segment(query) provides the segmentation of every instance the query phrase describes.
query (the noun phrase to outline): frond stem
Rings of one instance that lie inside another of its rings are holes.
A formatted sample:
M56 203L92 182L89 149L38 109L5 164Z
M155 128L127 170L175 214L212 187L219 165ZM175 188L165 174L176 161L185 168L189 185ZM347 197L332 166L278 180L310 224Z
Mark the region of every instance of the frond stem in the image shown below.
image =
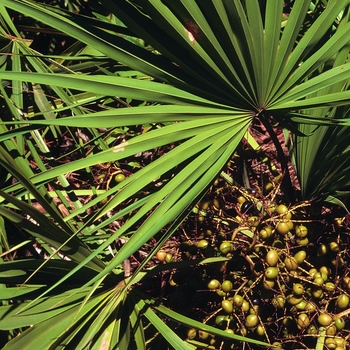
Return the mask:
M268 120L266 115L260 112L258 117L261 122L265 128L271 139L276 149L279 161L281 165L283 177L282 180L282 187L284 191L284 195L286 196L286 200L290 201L294 198L293 194L294 192L292 183L288 167L288 160L284 153L284 152L276 134L271 124Z

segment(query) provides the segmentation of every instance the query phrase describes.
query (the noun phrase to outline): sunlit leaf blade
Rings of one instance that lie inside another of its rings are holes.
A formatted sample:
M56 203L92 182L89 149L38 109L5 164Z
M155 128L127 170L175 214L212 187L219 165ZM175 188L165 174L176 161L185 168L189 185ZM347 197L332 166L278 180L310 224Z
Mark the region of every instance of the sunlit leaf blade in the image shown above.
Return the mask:
M139 302L147 305L161 314L174 320L182 323L190 327L194 327L203 330L210 332L208 333L214 332L213 334L227 338L233 339L241 341L246 341L246 338L239 335L233 334L227 334L227 332L217 329L213 327L194 320L171 310L162 305L160 305L153 300L149 298L148 299L143 295L137 291L136 292L134 297L139 298L143 296L143 301ZM267 345L266 343L256 340L251 340L251 342L257 345Z
M260 12L260 7L259 2L254 0L255 1L247 1L246 6L247 17L249 29L249 35L251 38L251 44L249 45L250 51L251 49L250 55L252 58L252 63L254 71L255 84L258 98L257 106L262 106L265 100L263 85L263 80L262 78L264 70L265 57L265 51L263 48L264 44L263 29L263 25L261 16L256 16L255 14Z
M176 124L172 124L165 127L134 138L129 141L102 152L95 155L56 167L45 172L34 176L30 180L35 184L44 182L60 175L80 169L84 167L93 165L97 162L103 163L122 159L139 152L168 144L170 139L173 142L192 137L198 133L206 132L210 137L210 130L215 128L215 124L225 129L232 127L236 124L239 129L241 124L249 122L251 117L245 114L239 114L231 117L211 118L205 119L199 124L197 120L189 121L185 123ZM15 185L8 189L12 191L18 189L18 185ZM122 115L120 121L123 122L123 110L119 110ZM232 117L232 122L229 121Z
M139 321L141 317L140 312L141 311L137 309L134 304L132 304L133 308L130 315L130 323L133 330L134 337L137 349L144 350L146 349L146 341L144 331L142 326L140 322Z
M187 104L196 103L211 106L215 106L217 104L173 87L172 86L159 83L113 76L101 76L69 75L54 73L54 79L55 85L78 90L82 89L102 95L134 98L147 101L154 101L166 103ZM43 84L51 85L53 81L53 75L49 74L18 72L0 72L0 79L7 79L11 77L14 79L21 79L38 83Z
M176 333L172 332L168 326L149 308L148 307L144 315L160 333L176 350L191 350L195 349L195 347L190 345L190 344L185 343Z
M349 185L346 180L346 176L341 180L336 179L348 172L349 166L347 161L348 144L345 136L348 132L348 128L343 126L349 126L349 107L339 107L337 108L322 108L302 111L310 115L297 119L300 124L299 129L304 133L309 134L307 138L294 135L294 141L296 146L293 153L295 156L295 164L301 187L303 197L313 197L316 193L336 199L333 195L327 195L331 193L335 194L334 188L341 188L345 189ZM339 79L338 83L332 84L310 95L309 98L324 96L328 93L332 96L339 92L347 90L348 84L348 80ZM344 46L330 61L334 68L329 71L336 73L335 68L343 69L343 63L347 60L349 49ZM349 14L349 9L343 15L342 19L336 31L340 31L348 26ZM320 125L335 125L335 128L328 128ZM313 125L305 125L313 120ZM340 201L341 207L345 206Z
M277 58L277 51L282 49L279 46L280 33L281 25L281 16L283 9L283 1L278 1L274 2L268 1L266 3L265 17L264 30L265 28L264 37L264 49L262 50L264 55L263 73L262 82L262 90L264 94L267 94L270 88L269 83L274 73L275 66L275 62ZM262 97L263 102L267 100L268 96L266 95Z
M42 289L46 286L44 285L32 285L29 284L25 285L20 288L16 287L12 287L4 288L1 291L1 299L4 300L13 300L17 298L21 299L26 298L26 299L30 299L38 295L39 295L41 289ZM11 328L13 327L8 326Z
M329 70L299 85L284 95L283 99L276 101L276 105L269 108L272 110L277 109L279 105L284 106L281 108L293 109L301 109L308 104L312 107L319 101L317 106L322 106L322 99L324 99L324 105L327 106L328 101L334 100L334 104L341 100L342 96L344 95L342 104L346 101L346 91L340 92L336 96L335 92L327 94L328 90L324 91L324 95L320 94L316 97L311 97L306 100L300 101L296 101L302 99L305 97L331 86L343 82L344 87L350 76L350 64L345 64ZM298 108L298 103L300 103L300 107Z
M103 300L103 305L93 317L91 324L89 326L89 332L82 334L75 332L74 336L77 336L78 339L74 339L77 347L82 349L87 347L89 344L94 343L94 348L99 349L104 346L112 347L112 344L121 343L127 347L129 342L128 340L130 329L128 329L129 325L129 316L127 312L127 308L123 307L125 296L124 292L120 294L115 291L110 296L106 295L105 300ZM115 342L112 342L113 338L112 336L115 331L117 337ZM114 330L115 326L117 330Z
M110 109L93 113L87 113L80 116L75 116L52 120L30 119L26 121L16 121L16 124L34 124L33 128L37 128L38 125L52 125L73 126L80 127L84 126L89 127L99 127L102 125L107 128L122 126L128 126L138 124L141 118L145 124L158 123L167 123L171 122L193 120L197 119L212 118L222 116L226 116L226 118L243 115L248 112L238 110L196 106L166 105L159 105L155 106L143 106L128 108ZM15 136L17 132L21 132L21 130L15 129L8 132L8 138ZM13 124L13 122L0 122L0 124ZM22 131L29 130L30 129L28 128Z
M58 9L44 6L27 1L12 1L2 0L2 4L7 7L30 16L59 29L63 31L67 31L73 36L93 47L107 56L119 61L124 61L128 62L130 66L142 71L147 71L151 76L158 77L163 80L172 80L172 75L160 68L152 62L147 62L152 58L162 64L165 60L158 59L152 54L140 48L136 48L115 36L111 41L113 35L104 31L99 32L106 38L101 41L99 36L92 33L97 29L86 23L86 27L79 25L78 21L70 20L69 14ZM165 63L169 70L177 70L166 63ZM112 43L112 41L121 43L121 47ZM128 53L128 49L132 51Z
M29 328L18 337L7 343L4 349L29 349L34 346L38 349L47 349L51 347L55 348L61 346L61 343L64 338L69 335L74 334L75 328L81 324L87 323L91 322L90 317L95 310L93 309L98 309L102 306L101 302L106 297L103 293L102 295L94 298L86 304L83 310L78 313L79 304L71 307L66 311L57 310L55 315L50 319L54 327L48 327L48 323L44 322L39 323L35 322L35 326ZM37 344L38 336L41 340L40 344Z
M0 313L1 317L0 322L0 329L4 330L18 328L31 325L35 323L42 322L55 316L58 314L63 313L70 310L79 304L84 298L86 294L86 291L81 292L71 289L68 293L55 296L45 300L43 299L34 304L29 310L23 311L26 304L23 304L0 306Z
M113 3L106 1L105 3L108 8L122 19L123 22L138 35L143 35L149 43L172 61L176 61L184 73L178 76L188 82L183 87L204 96L209 96L215 100L222 100L224 96L225 99L235 101L240 105L240 102L235 95L230 94L230 89L237 91L235 86L231 85L214 59L224 60L231 66L231 64L225 57L227 53L223 52L223 58L214 51L208 49L208 45L212 47L213 41L218 42L211 29L207 26L207 22L202 20L202 15L198 9L197 5L194 3L187 6L186 2L166 3L176 15L176 19L165 5L157 1L151 2L143 0L142 4L149 12L152 17L153 21L137 12L130 9L131 5L124 2ZM201 38L192 39L192 28L198 28L201 34ZM225 71L229 76L236 73L232 71ZM160 24L163 28L160 30L154 23ZM216 45L216 49L220 51L220 45ZM201 72L198 71L198 64L201 68ZM195 61L191 56L196 55ZM181 46L181 50L174 49ZM140 23L145 23L141 28Z
M286 88L290 88L289 80L287 75L291 75L292 72L298 72L297 67L300 64L299 70L304 71L303 64L302 64L308 53L313 50L333 22L336 17L344 7L348 4L348 0L341 0L343 1L331 2L308 30L293 50L285 67L283 65L283 73L279 75L273 91L277 93L278 96L286 91ZM314 61L315 59L318 65L314 65L314 69L325 61L317 61L320 56L320 53L314 55L314 59L310 58L308 59ZM290 17L292 17L295 10L295 16L300 16L297 7L293 8ZM308 2L303 1L298 2L306 10L308 6ZM294 37L297 33L298 27L294 27ZM297 19L301 24L302 18ZM287 22L286 30L290 24ZM326 51L327 46L321 50ZM309 69L309 74L314 70ZM287 44L291 47L292 42ZM332 53L336 53L335 49ZM281 41L283 43L283 36ZM279 65L275 66L279 68Z

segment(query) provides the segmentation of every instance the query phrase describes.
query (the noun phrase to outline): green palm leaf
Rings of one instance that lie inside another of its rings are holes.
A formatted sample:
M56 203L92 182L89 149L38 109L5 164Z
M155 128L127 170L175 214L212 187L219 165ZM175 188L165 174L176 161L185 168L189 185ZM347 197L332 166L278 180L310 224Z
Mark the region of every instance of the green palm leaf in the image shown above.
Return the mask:
M16 313L6 306L0 307L2 330L9 319L11 328L27 326L31 316L38 314L34 325L9 342L5 349L31 348L38 337L43 339L41 349L56 348L68 343L71 348L125 348L131 344L145 349L145 330L139 322L140 317L146 319L177 349L192 348L167 326L157 314L161 314L188 326L192 321L153 303L144 296L135 298L133 284L142 280L140 272L145 263L125 283L121 265L160 232L159 242L166 242L217 177L240 143L254 118L268 125L270 117L308 137L295 136L295 161L304 199L322 194L335 195L350 186L341 167L348 170L348 149L345 126L349 124L348 106L350 99L348 49L350 26L348 22L349 0L325 1L325 8L304 28L304 19L312 3L302 0L295 0L286 21L282 23L284 1L250 1L226 0L211 2L180 0L99 1L116 20L108 22L101 14L93 18L28 0L0 0L2 27L1 35L6 41L6 50L11 53L10 59L1 60L1 93L13 120L5 119L1 122L1 166L19 181L3 187L1 214L48 247L49 258L33 266L13 265L13 284L27 284L18 294L29 297L24 303L15 307ZM163 148L165 154L137 171L120 184L101 193L93 184L90 192L99 196L84 204L70 187L66 174L84 169L91 173L96 165L104 163L114 166L131 155ZM65 55L41 55L22 42L6 8L34 18L78 40ZM94 139L86 144L76 144L78 159L60 165L45 147L44 136L49 130L56 136L65 131L74 134L73 128L87 128ZM99 128L123 128L151 124L155 129L134 135L123 141L101 136ZM62 264L62 272L51 284L43 283L46 271L55 266L58 251L73 261ZM54 193L69 208L67 217L62 215L46 193L49 183ZM108 227L111 222L125 215L131 216L116 232L110 233ZM104 261L105 254L119 238L125 242L115 255ZM105 101L126 101L126 98L145 102L123 108ZM87 270L90 274L67 292L63 290L75 276L82 276ZM24 201L29 198L39 202L46 214L41 213ZM23 86L32 87L35 98L30 107ZM159 179L166 179L142 199L143 191ZM320 171L315 160L321 152L326 155ZM12 210L22 211L35 220L35 225ZM30 151L28 158L12 155L19 150L22 155L27 146ZM96 205L108 196L110 201L96 210ZM33 159L39 166L34 173L28 159ZM50 165L45 164L38 149L43 152ZM88 240L100 242L93 250ZM53 309L43 314L42 304ZM336 162L330 162L336 152L340 155ZM59 180L63 190L53 186ZM92 214L85 217L85 210L93 210ZM109 283L122 283L111 289ZM74 206L68 205L67 192ZM97 233L102 234L103 240L98 241ZM225 336L224 331L217 331L219 336ZM71 64L77 58L83 62ZM89 68L91 74L83 74ZM339 144L332 140L337 136Z

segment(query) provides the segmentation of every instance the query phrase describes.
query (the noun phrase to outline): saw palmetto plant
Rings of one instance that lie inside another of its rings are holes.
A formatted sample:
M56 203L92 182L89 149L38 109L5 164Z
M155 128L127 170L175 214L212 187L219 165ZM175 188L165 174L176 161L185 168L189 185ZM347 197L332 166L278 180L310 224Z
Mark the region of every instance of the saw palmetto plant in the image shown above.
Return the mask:
M349 0L317 1L226 0L214 1L177 0L99 1L99 9L79 13L79 2L70 2L68 8L25 0L0 0L1 128L0 140L1 192L1 236L2 250L0 268L0 327L8 340L3 349L156 349L171 347L180 349L240 347L243 343L253 349L274 342L273 335L261 330L260 337L233 333L217 326L170 307L146 288L144 282L175 269L227 263L231 258L223 248L222 254L197 255L195 259L156 264L153 257L191 215L193 209L220 176L232 187L234 180L223 171L236 151L251 138L250 126L260 123L276 149L282 179L279 188L291 204L328 201L345 206L340 199L348 196L350 164L348 134L350 94L349 46L350 42ZM51 33L67 43L59 53L39 47L34 34ZM231 316L229 294L231 289L226 284L222 309ZM246 328L256 328L260 319L252 314ZM201 337L183 331L187 326L201 331ZM282 134L289 149L286 153L278 142ZM326 336L321 329L318 345L321 350ZM221 340L211 344L203 334ZM299 328L306 329L304 317ZM253 231L244 233L250 240Z

